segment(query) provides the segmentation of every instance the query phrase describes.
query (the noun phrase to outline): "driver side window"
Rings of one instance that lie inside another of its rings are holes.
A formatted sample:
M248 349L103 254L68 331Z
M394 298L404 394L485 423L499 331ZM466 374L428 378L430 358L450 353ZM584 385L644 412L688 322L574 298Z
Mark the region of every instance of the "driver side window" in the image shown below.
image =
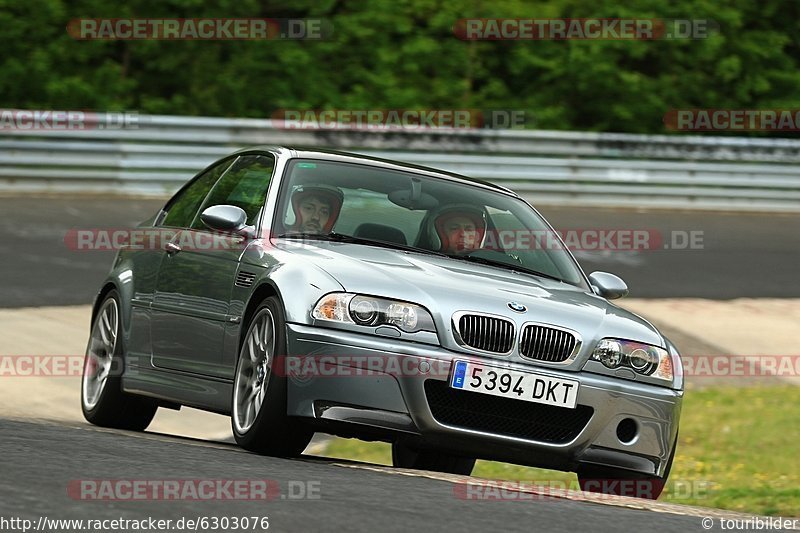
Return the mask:
M200 205L206 197L213 186L231 164L235 158L228 158L207 170L174 196L165 209L167 213L159 225L176 228L185 228L189 227Z
M208 229L200 218L200 214L207 208L217 205L231 205L242 208L247 215L247 225L256 225L265 202L267 192L274 168L275 162L273 155L260 154L239 156L214 186L197 212L191 225L192 229L201 230Z

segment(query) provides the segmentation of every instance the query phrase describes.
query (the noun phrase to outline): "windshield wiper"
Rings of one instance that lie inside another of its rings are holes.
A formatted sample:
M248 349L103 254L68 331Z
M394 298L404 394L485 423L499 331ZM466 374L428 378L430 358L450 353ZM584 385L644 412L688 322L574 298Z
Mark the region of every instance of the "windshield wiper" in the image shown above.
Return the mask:
M335 240L334 236L339 236L339 234L329 233L298 232L291 232L278 235L274 238L301 239L305 239L324 240L331 241Z
M277 238L300 239L311 239L335 242L366 245L426 254L442 256L447 256L445 254L408 245L404 245L399 243L370 239L332 232L328 233L317 233L299 232L297 233L289 233L278 235Z
M565 281L561 278L545 273L533 269L527 268L520 264L513 264L501 261L489 259L483 257L466 255L461 256L455 255L448 255L448 257L491 266L502 267L511 270L525 273L557 281L564 283Z

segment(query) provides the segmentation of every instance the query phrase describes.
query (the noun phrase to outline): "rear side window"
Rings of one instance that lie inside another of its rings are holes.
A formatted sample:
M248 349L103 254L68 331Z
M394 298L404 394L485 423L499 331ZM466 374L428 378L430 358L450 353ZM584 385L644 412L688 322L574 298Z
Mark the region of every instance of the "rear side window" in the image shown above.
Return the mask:
M191 227L195 229L207 229L199 216L205 209L217 205L231 205L239 207L246 212L248 225L256 225L260 213L264 205L275 162L273 155L242 155L236 160L218 181L199 209Z
M166 208L167 212L161 225L170 227L183 228L189 227L203 201L219 178L231 164L234 159L226 159L207 170L197 178L186 188L179 192L177 196L173 198Z
M422 219L426 211L411 211L390 202L385 193L371 191L366 189L355 189L341 188L344 198L341 213L335 227L335 231L349 235L357 235L361 233L360 229L366 226L388 225L403 233L406 243L412 243L416 241Z

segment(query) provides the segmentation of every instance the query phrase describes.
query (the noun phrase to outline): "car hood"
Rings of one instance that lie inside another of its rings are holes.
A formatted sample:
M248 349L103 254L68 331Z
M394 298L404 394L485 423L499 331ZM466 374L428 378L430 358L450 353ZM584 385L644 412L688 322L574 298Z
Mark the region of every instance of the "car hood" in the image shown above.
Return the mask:
M272 243L277 247L322 269L339 282L347 292L373 295L422 304L447 331L451 328L450 319L455 311L475 311L505 316L519 324L530 321L559 325L578 331L585 342L610 337L630 339L664 347L664 339L656 329L644 319L576 286L507 269L462 261L440 256L355 244L318 241L301 243L287 240ZM528 309L523 313L513 312L508 305L511 301L521 304Z

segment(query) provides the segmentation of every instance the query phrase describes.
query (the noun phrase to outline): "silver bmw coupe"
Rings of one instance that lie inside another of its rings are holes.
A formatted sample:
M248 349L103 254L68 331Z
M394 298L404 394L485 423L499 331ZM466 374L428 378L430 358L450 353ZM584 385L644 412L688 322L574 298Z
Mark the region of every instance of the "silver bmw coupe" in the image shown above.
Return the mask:
M683 388L679 352L651 323L609 302L628 294L624 281L601 271L586 276L557 233L530 204L506 188L447 172L348 153L280 147L241 150L210 165L179 190L160 211L137 227L120 250L94 304L81 393L84 417L95 425L143 431L160 408L193 407L231 416L234 437L242 447L261 454L295 456L303 452L315 432L391 443L394 466L469 474L478 458L576 472L582 489L603 492L658 498L675 455Z

